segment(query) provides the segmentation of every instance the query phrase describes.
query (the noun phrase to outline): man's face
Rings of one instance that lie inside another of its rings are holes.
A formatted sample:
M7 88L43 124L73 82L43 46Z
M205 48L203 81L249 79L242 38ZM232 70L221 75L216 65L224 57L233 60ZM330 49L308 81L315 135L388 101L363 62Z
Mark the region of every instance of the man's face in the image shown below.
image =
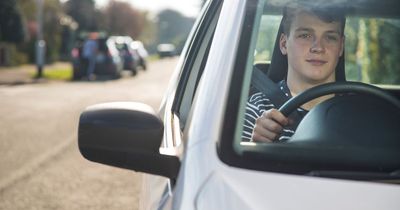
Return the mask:
M339 58L343 53L343 46L344 38L341 34L341 26L339 22L334 22L328 23L323 21L316 16L305 12L300 12L295 17L290 27L290 35L282 35L280 42L280 46L282 53L287 55L288 59L288 80L295 79L311 84L318 84L335 81L335 69Z

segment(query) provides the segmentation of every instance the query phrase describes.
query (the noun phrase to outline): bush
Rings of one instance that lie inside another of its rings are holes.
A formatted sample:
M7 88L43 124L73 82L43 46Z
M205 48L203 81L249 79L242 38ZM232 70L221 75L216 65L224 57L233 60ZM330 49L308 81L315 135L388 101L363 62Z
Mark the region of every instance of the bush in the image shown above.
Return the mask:
M0 65L3 66L14 66L28 63L29 60L27 55L24 53L18 51L16 46L15 44L1 43L0 44L0 52L1 50L0 57Z

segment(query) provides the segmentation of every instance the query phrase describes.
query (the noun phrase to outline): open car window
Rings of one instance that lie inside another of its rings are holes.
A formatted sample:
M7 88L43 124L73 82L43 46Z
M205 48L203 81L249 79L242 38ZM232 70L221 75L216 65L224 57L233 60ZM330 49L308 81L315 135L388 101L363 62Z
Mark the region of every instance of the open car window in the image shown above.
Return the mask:
M241 93L237 109L227 107L227 114L232 115L231 111L237 111L237 119L232 126L226 125L224 127L235 127L234 132L224 131L220 147L226 146L226 150L221 152L222 160L231 165L250 169L297 174L323 176L350 179L373 180L386 180L397 179L400 168L400 120L400 113L399 108L378 97L369 97L369 94L348 94L357 96L343 97L339 100L332 100L318 107L317 111L311 111L304 117L292 138L284 142L260 143L243 141L244 126L246 118L246 107L252 95L252 78L255 67L259 67L267 74L276 41L277 33L282 17L282 8L292 1L261 1L254 1L257 6L247 10L248 14L244 24L247 31L242 33L241 43L238 51L248 50L246 59L238 55L237 59L242 61L237 63L233 80L236 86L241 82L240 89L232 86L232 91ZM396 97L399 101L400 81L400 55L399 50L400 16L394 8L399 8L399 3L395 1L372 1L368 0L353 2L338 0L328 4L311 1L300 1L306 4L333 9L343 12L346 16L344 54L344 60L345 76L347 81L357 81L382 87L381 91ZM252 33L247 32L250 27ZM228 124L233 122L224 121Z
M180 131L184 130L193 101L194 96L196 92L197 86L202 75L206 63L208 59L208 55L211 43L212 43L215 28L217 24L221 6L220 2L215 2L208 7L207 8L207 13L200 19L201 27L196 28L196 36L190 44L188 48L189 52L187 56L185 56L185 61L183 69L180 76L181 77L180 82L178 85L176 98L173 106L174 112L179 118Z

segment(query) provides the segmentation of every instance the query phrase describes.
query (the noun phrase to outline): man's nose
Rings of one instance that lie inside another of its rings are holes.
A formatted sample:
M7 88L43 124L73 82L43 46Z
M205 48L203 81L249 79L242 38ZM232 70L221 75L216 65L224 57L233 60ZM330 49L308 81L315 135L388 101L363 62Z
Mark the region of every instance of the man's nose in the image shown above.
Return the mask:
M323 45L322 39L319 38L315 38L312 43L310 50L310 52L315 53L322 53L326 50L325 49Z

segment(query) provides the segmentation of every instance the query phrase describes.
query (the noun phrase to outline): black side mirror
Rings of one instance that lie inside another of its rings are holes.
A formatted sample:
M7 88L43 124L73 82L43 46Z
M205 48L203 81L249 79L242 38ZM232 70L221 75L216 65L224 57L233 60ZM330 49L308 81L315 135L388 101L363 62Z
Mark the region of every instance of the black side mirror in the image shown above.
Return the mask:
M118 167L167 177L172 179L176 179L180 165L179 157L160 154L159 149L163 136L163 124L152 108L144 104L132 102L113 102L90 106L81 114L79 123L78 136L78 143L81 154L87 159L96 162Z

